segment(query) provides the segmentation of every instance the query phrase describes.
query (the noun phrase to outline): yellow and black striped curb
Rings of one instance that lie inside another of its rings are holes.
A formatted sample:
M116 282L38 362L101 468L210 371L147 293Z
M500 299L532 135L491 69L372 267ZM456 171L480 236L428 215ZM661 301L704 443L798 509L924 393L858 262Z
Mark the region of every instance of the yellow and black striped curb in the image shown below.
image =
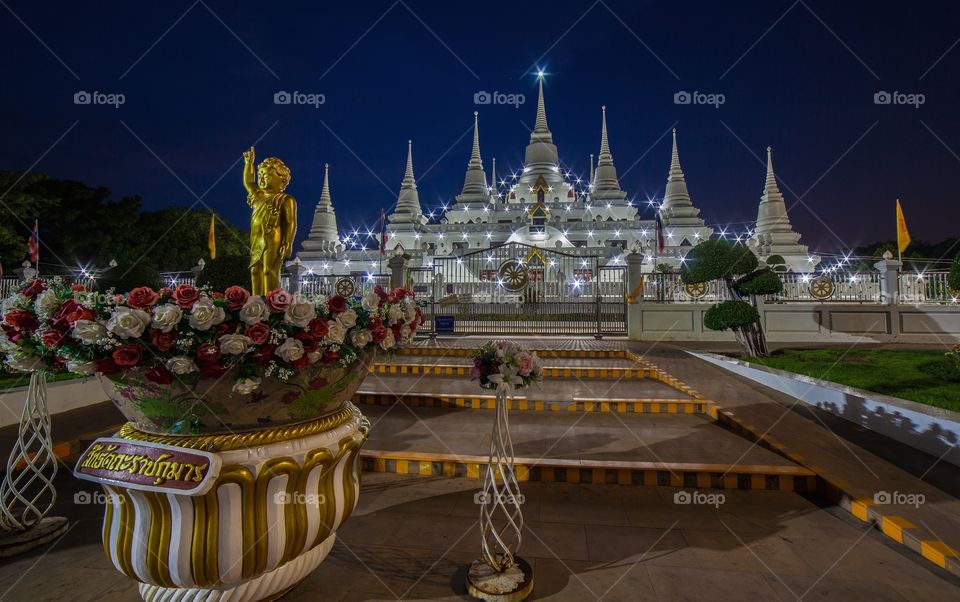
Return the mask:
M652 378L667 385L696 399L702 399L703 397L700 393L682 381L674 377L647 360L643 357L631 351L626 351L626 358L630 359L653 371Z
M872 498L856 497L848 492L849 485L839 480L831 480L824 476L822 468L808 463L803 455L790 450L781 442L768 433L761 433L755 425L745 423L734 416L732 412L716 409L717 421L737 433L765 448L808 468L816 474L816 491L830 501L849 512L855 517L880 529L882 533L896 542L920 554L923 558L956 575L960 575L960 549L948 545L926 528L922 529L904 517L883 511Z
M516 396L508 400L508 409L515 411L580 412L613 413L676 414L707 414L713 403L705 400L659 399L627 400L607 399L603 400L575 398L571 401L539 400L521 396ZM452 408L469 409L495 409L495 396L487 395L460 395L406 394L401 397L391 393L360 392L354 395L353 401L358 404L388 406L400 400L412 407Z
M612 464L632 464L628 467L604 465L599 462L578 461L562 462L518 458L514 465L518 481L530 481L673 487L679 488L769 490L808 492L815 491L816 477L811 471L795 466L741 466L729 467L720 465L690 464L635 463L617 462ZM487 458L478 456L454 456L446 454L400 453L373 451L361 451L362 470L372 472L481 479L487 468Z
M554 378L605 379L637 379L656 378L656 371L648 368L578 367L543 367L542 371L543 377ZM461 376L469 376L473 366L467 365L439 364L407 364L375 363L370 366L370 371L379 374L404 375Z
M563 350L537 349L531 351L535 352L540 358L564 358L587 359L604 359L627 358L628 350ZM441 356L471 357L479 350L476 348L447 347L404 347L397 351L397 355L420 356Z

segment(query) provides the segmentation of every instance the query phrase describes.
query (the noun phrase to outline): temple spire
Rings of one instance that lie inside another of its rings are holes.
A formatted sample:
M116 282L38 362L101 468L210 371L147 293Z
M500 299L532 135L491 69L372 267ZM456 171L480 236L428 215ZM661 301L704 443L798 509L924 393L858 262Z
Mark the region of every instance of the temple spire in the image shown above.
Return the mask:
M329 163L325 163L325 168L324 177L320 199L318 203L318 208L322 208L323 210L332 212L333 211L329 185Z
M693 204L689 194L685 177L680 164L676 129L674 128L672 134L672 144L671 159L661 212L665 222L668 225L704 227L704 223L699 217L699 210Z
M402 181L395 208L388 219L392 223L398 223L407 222L426 223L420 204L413 167L412 150L412 140L408 140L408 152L405 175Z
M298 256L302 260L315 260L328 259L336 256L340 242L336 219L331 197L329 181L329 164L324 164L324 178L320 198L316 206L308 237L302 242L302 249Z
M600 150L597 160L596 168L591 179L593 186L591 198L599 201L614 202L624 201L626 195L621 189L609 145L606 118L606 107L602 105L601 141ZM591 165L594 163L591 156Z
M772 196L779 196L782 200L782 195L779 190L777 184L772 161L772 147L768 146L767 149L767 168L764 192L764 196L769 199Z
M538 74L539 83L537 109L535 126L531 134L531 143L536 142L542 142L553 143L552 134L549 129L545 109L543 83L543 73Z
M492 160L492 165L491 186L490 188L491 202L496 202L499 198L499 190L496 175L496 159L495 156Z
M457 203L484 202L488 200L489 192L480 152L479 137L478 112L474 111L474 126L473 145L465 176L464 183L461 193L457 197Z
M612 164L612 156L609 147L606 117L606 109L605 105L601 107L602 111L602 118L601 141L599 159L599 164Z

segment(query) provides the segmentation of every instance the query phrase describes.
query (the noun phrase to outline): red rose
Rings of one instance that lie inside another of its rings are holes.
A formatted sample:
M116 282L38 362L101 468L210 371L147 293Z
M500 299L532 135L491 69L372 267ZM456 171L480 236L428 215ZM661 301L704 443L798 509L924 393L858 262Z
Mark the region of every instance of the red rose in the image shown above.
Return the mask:
M165 352L170 350L176 342L177 338L177 332L172 330L165 333L158 329L152 329L150 332L150 337L151 343L158 351Z
M205 377L212 378L218 378L224 375L227 371L226 367L219 363L210 363L201 365L200 370L201 374Z
M196 352L197 359L202 364L214 363L220 360L222 354L218 346L210 343L204 343L199 346Z
M3 323L0 327L11 343L16 343L19 339L23 338L24 335L11 326L7 324Z
M62 343L67 337L65 332L54 328L45 329L41 334L43 345L50 348L56 347Z
M347 307L347 299L339 294L331 296L328 300L328 308L331 314L337 314L346 311Z
M217 292L211 292L210 294L211 298L216 299L224 299L225 297L223 293Z
M28 283L20 292L24 296L34 299L42 292L46 289L46 282L41 278L36 278Z
M296 360L289 362L293 367L298 369L303 368L309 365L309 357L305 354Z
M158 291L159 295L162 297L166 296L171 294L171 290L167 287L161 287Z
M76 283L78 284L75 284L71 285L71 291L74 292L85 292L85 286L82 284Z
M370 330L373 338L372 339L374 343L379 344L385 339L387 332L380 318L376 318L370 326Z
M160 364L144 374L145 378L155 383L162 385L168 385L173 382L175 377L173 373L164 366L165 365Z
M386 299L388 295L384 289L382 285L378 284L374 286L374 293L382 300Z
M123 367L119 366L112 358L104 358L95 360L97 367L97 371L105 376L109 376L117 374L123 371Z
M257 363L266 364L273 360L274 352L278 346L275 344L263 344L257 351L255 358L254 358Z
M178 306L185 309L192 307L200 298L200 292L194 287L187 284L181 284L176 287L172 294L173 299Z
M250 292L240 286L231 286L225 290L225 297L228 309L232 311L237 311L241 309L250 297Z
M267 293L265 300L270 309L275 312L284 312L289 306L292 300L291 295L287 292L281 289L276 289Z
M217 326L217 330L216 335L218 339L222 335L230 333L235 329L235 325L228 322L223 322Z
M72 299L68 299L62 304L58 310L52 317L50 321L54 326L64 329L68 327L72 328L78 320L90 320L94 319L95 315L93 311Z
M310 333L306 331L300 331L295 334L293 338L300 341L303 345L304 349L304 358L308 352L309 353L317 350L318 346L317 339Z
M260 345L266 342L269 336L269 327L266 323L260 322L255 324L247 326L244 334L250 338L252 343L256 345Z
M5 321L11 326L23 333L28 334L32 334L37 328L39 324L36 318L31 312L21 309L13 309L6 314Z
M392 295L397 299L402 299L408 294L407 290L401 287L398 287L393 290Z
M113 361L119 366L124 367L135 366L142 359L142 353L139 345L125 344L116 348L112 354Z
M335 363L339 361L340 357L338 352L330 349L326 350L321 358L324 363Z
M321 339L326 336L329 331L329 325L326 319L317 317L311 320L307 329L310 334L319 339Z
M129 307L136 309L142 309L154 306L159 301L159 294L154 291L149 287L138 287L130 291L126 302Z
M401 327L402 325L398 323L392 326L391 327L392 330L394 335L395 340L399 342L401 339Z
M325 377L319 377L309 381L307 385L308 389L320 389L328 385L328 381Z

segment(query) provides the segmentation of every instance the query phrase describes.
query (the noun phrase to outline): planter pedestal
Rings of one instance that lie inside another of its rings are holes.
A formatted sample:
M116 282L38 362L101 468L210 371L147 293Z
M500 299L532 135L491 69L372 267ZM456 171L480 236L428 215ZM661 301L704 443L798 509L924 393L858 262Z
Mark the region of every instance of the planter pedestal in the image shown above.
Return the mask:
M104 549L115 568L141 583L139 590L146 601L247 601L274 600L299 583L322 562L334 544L336 531L350 515L358 501L360 473L359 452L370 426L358 408L347 401L339 410L312 421L235 434L192 436L157 435L140 431L128 423L114 438L99 440L80 459L75 473L78 477L101 482L108 496L103 528ZM113 478L117 470L130 471L131 477Z

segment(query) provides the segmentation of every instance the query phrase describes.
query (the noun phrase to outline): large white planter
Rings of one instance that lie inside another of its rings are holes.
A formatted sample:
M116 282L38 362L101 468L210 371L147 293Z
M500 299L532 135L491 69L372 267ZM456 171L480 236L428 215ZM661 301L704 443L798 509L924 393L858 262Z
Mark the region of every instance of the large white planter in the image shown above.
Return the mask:
M159 450L199 454L208 460L212 483L198 481L199 494L166 490L158 491L112 483L103 485L109 497L103 528L104 550L116 569L140 582L140 593L147 601L246 601L274 599L297 584L322 562L334 544L336 531L355 508L359 491L359 451L369 428L368 420L348 401L338 411L313 421L243 433L186 437L150 434L128 425L98 448L106 454L110 443L121 439L120 445L156 444ZM139 472L151 476L170 469L170 460ZM79 462L77 472L84 479L83 468L87 454ZM111 462L109 455L99 462Z

